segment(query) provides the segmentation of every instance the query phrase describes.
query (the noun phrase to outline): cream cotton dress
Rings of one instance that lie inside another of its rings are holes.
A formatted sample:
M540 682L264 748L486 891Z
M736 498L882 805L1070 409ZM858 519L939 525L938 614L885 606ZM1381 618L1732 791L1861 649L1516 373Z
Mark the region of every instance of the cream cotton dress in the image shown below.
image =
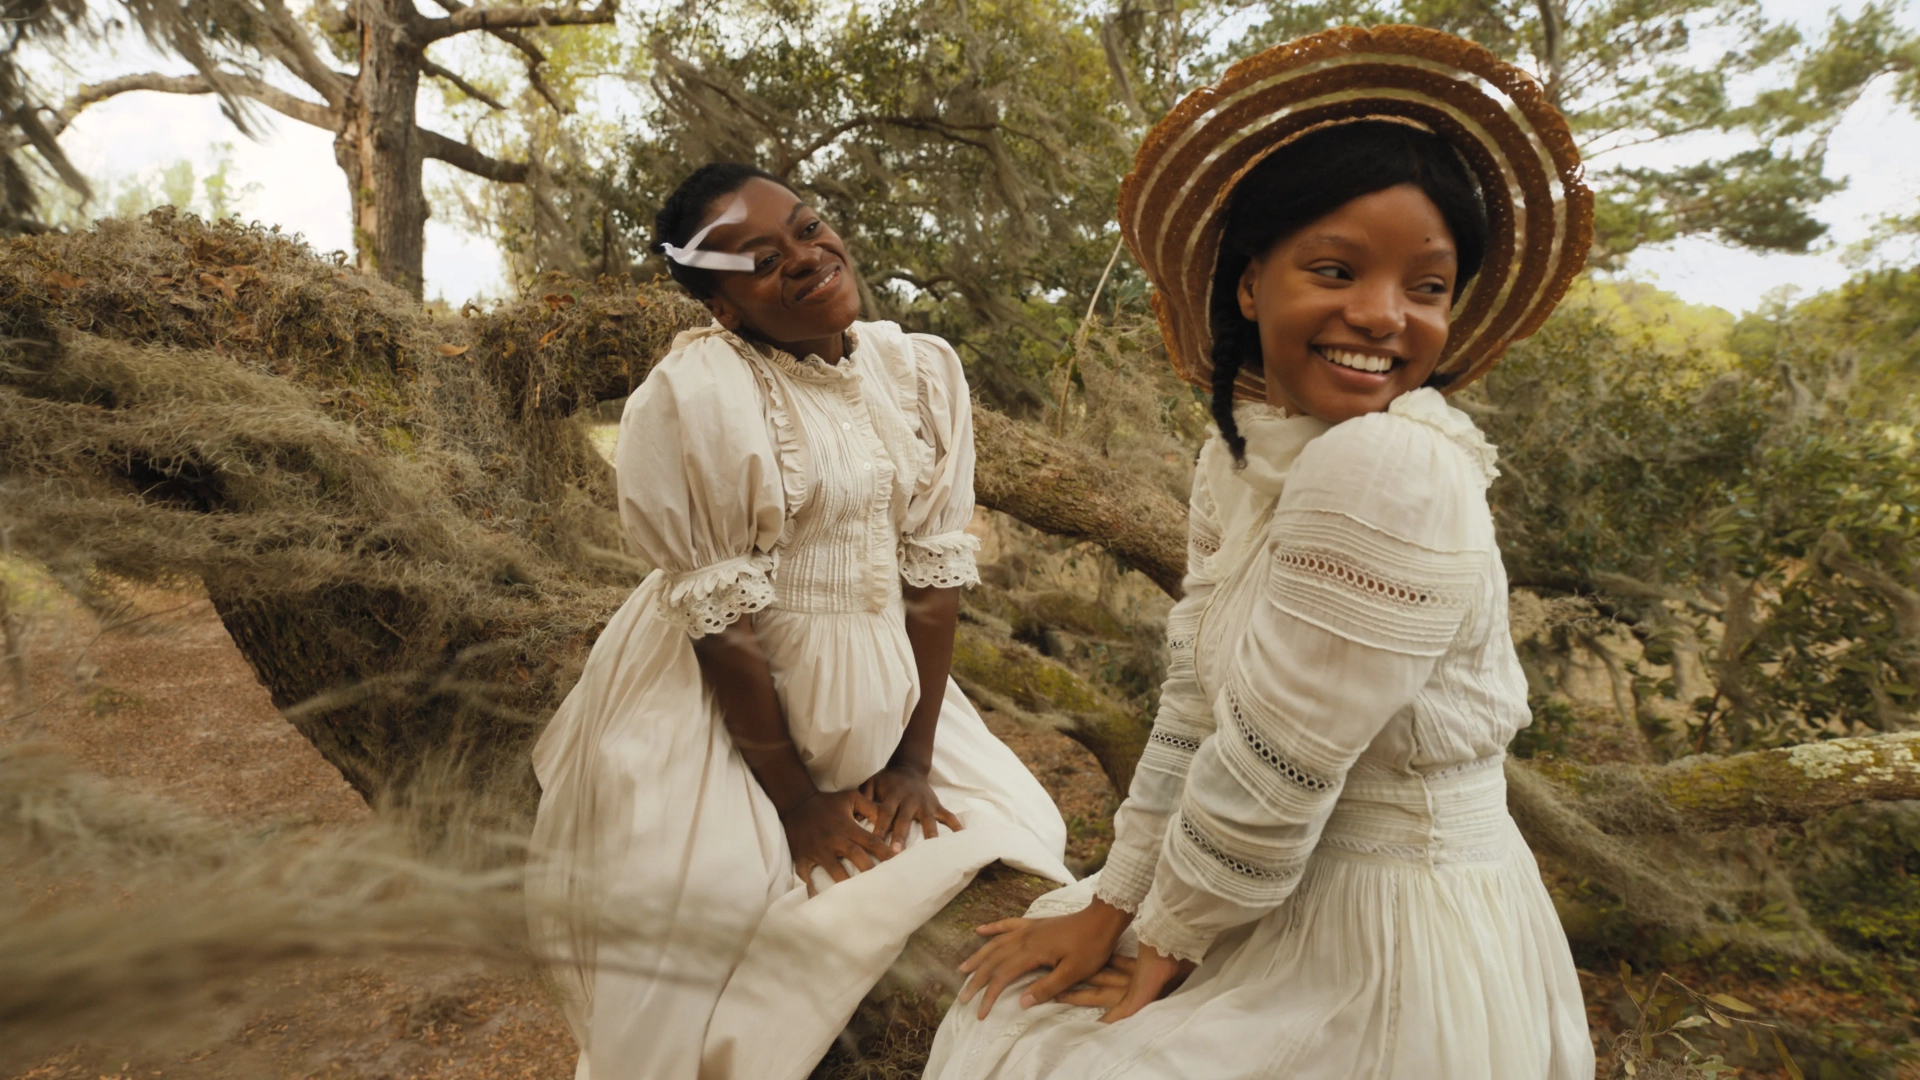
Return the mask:
M1429 388L1398 397L1387 411L1333 425L1248 404L1235 411L1249 448L1241 470L1217 434L1203 449L1193 485L1186 594L1168 617L1170 668L1152 735L1116 821L1116 844L1101 874L1037 900L1031 915L1066 914L1098 896L1136 915L1120 951L1146 944L1202 964L1175 993L1110 1026L1098 1023L1101 1010L1052 1003L1021 1011L1017 983L982 1022L957 1005L941 1026L926 1074L932 1080L1154 1078L1329 1080L1591 1080L1596 1067L1570 950L1534 861L1505 808L1504 746L1530 719L1523 676L1508 633L1507 584L1485 495L1496 457L1470 420Z
M958 358L942 340L878 323L855 325L850 355L835 366L752 346L715 325L681 334L626 406L615 457L623 528L655 569L611 620L533 753L542 793L527 892L535 944L553 960L569 1023L582 1049L576 1075L580 1080L781 1080L806 1076L914 931L996 858L1065 883L1063 822L1046 792L948 681L929 774L940 801L964 824L840 884L817 872L815 897L795 874L778 814L734 747L691 641L751 617L796 747L821 790L853 789L887 765L922 691L904 621L901 584L948 587L975 584L974 540L963 531L973 511L971 402Z

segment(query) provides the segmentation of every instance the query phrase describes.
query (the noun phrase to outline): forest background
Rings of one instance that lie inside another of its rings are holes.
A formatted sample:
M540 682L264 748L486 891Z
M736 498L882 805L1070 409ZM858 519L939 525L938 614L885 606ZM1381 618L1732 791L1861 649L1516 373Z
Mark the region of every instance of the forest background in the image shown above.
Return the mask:
M452 949L525 964L511 874L531 797L524 752L608 615L645 570L621 544L595 439L675 331L701 319L645 253L652 210L684 173L706 159L755 160L806 194L850 241L869 313L953 340L976 388L989 583L969 598L955 676L997 714L1082 742L1114 791L1124 791L1161 676L1160 621L1179 583L1186 476L1205 427L1204 398L1173 380L1113 215L1118 183L1150 121L1240 56L1327 25L1412 21L1470 37L1534 73L1571 119L1601 199L1592 273L1544 330L1458 399L1503 451L1495 504L1536 719L1515 744L1514 811L1544 864L1583 969L1606 973L1607 1068L1622 1074L1737 1066L1832 1076L1915 1075L1920 957L1920 398L1920 212L1890 214L1850 253L1858 276L1817 296L1773 298L1742 318L1694 306L1619 273L1636 248L1690 235L1752 250L1803 252L1828 243L1818 209L1846 196L1825 155L1835 125L1868 92L1920 111L1920 42L1903 7L1871 3L1807 33L1747 0L1335 3L759 2L544 8L349 0L291 9L278 0L5 0L10 45L0 57L0 279L0 535L6 539L5 857L35 901L0 910L0 1015L20 1068L133 1008L115 1047L186 1029L194 1008L301 954ZM148 586L202 591L283 714L381 815L363 829L239 835L87 778L30 747L39 698L24 667L39 595L58 588L113 626ZM135 91L213 96L243 139L267 112L330 132L354 222L354 251L325 257L271 228L232 220L233 178L176 167L156 185L96 184L61 152L60 135L87 107ZM907 1073L941 994L934 966L911 966L878 994L822 1076ZM457 218L505 251L516 295L454 311L420 302L428 217ZM1820 990L1825 1012L1759 1020L1720 988L1759 982ZM99 43L137 38L192 72L50 68L47 57L112 58ZM1610 166L1609 151L1707 136L1719 151L1669 168ZM962 898L949 921L1017 906L1033 884L1002 874ZM1075 822L1080 865L1093 868L1110 826L1100 812ZM624 123L585 99L612 72L631 99ZM427 159L466 179L429 186ZM912 956L952 950L935 932Z

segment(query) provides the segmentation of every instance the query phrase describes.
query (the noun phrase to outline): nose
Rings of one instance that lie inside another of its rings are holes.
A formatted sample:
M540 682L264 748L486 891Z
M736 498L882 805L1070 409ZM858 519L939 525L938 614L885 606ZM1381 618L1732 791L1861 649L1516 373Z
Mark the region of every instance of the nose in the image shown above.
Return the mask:
M789 277L798 278L811 274L819 267L825 256L817 245L808 243L798 243L793 246L792 250L788 253L784 264Z
M1348 305L1344 313L1345 321L1355 329L1372 338L1388 338L1403 331L1407 323L1406 302L1403 291L1397 282L1382 280L1374 282L1364 282L1350 292Z

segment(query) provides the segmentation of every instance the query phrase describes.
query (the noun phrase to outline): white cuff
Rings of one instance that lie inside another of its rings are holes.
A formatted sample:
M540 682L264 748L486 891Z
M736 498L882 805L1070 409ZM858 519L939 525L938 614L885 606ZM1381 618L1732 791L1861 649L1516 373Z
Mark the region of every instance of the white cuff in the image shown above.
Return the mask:
M981 583L974 555L980 545L978 539L968 533L957 531L924 538L903 538L898 552L901 577L910 585L921 588L945 588L968 587Z
M773 587L769 576L777 564L773 555L755 552L670 577L663 615L696 638L720 632L742 617L767 607L774 599Z

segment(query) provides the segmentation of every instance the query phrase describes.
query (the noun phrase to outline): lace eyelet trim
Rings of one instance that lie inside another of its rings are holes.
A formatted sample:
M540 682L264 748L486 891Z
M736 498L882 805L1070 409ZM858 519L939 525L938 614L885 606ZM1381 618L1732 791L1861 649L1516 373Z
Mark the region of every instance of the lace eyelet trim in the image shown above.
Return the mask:
M1293 570L1333 580L1353 590L1408 606L1431 607L1454 606L1463 602L1461 597L1448 595L1446 591L1391 581L1353 565L1332 553L1303 548L1281 547L1275 551L1276 562Z
M1335 788L1334 782L1313 774L1295 764L1286 758L1252 727L1243 714L1241 704L1234 688L1230 685L1227 690L1229 709L1241 739L1269 766L1296 786L1315 794L1323 794Z
M1201 744L1200 741L1161 730L1156 729L1149 735L1149 741L1159 743L1170 748L1190 754L1197 752Z
M978 539L966 533L952 533L930 538L903 540L897 552L901 576L908 584L921 588L952 588L969 587L981 584L974 551L980 546Z
M662 608L662 614L696 638L724 631L741 617L760 611L773 603L775 596L773 584L765 572L756 566L741 566L733 580L722 583L714 582L703 583L676 601L670 598Z
M1209 840L1183 817L1181 821L1182 833L1190 843L1217 862L1240 875L1257 880L1281 881L1294 877L1298 871L1298 866L1286 866L1275 868L1258 866L1229 855Z

